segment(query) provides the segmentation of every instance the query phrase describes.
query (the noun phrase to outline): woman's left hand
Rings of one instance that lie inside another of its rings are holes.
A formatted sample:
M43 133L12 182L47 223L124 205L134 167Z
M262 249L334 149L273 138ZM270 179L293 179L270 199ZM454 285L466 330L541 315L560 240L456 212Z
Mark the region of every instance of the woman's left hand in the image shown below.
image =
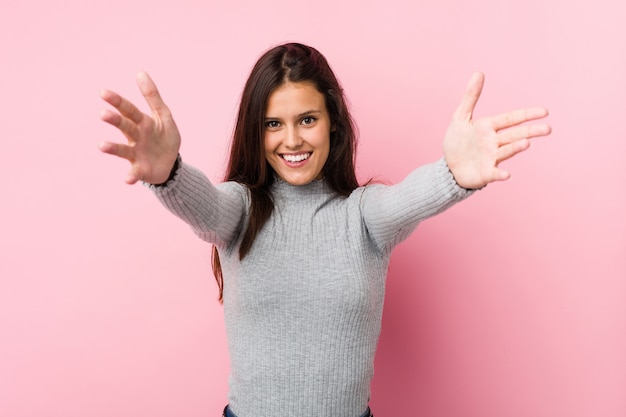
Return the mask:
M497 115L473 120L473 112L482 90L485 76L481 73L475 73L472 77L461 103L453 115L453 119L447 130L443 145L444 156L450 170L459 186L469 189L481 188L491 182L510 179L510 173L497 166L504 161L529 148L530 144L530 138L549 135L552 129L547 123L522 125L526 122L543 118L548 115L548 109L541 107L526 108Z

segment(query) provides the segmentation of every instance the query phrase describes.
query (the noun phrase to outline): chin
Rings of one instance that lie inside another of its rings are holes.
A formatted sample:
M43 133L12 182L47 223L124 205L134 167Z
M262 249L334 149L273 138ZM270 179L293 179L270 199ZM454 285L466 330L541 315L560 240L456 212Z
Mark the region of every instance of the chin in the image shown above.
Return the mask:
M285 176L279 175L280 178L291 185L298 186L306 185L312 182L318 178L311 176L304 177L300 176Z
M306 185L312 182L314 180L300 179L294 180L288 179L283 180L291 185L297 186L301 186Z

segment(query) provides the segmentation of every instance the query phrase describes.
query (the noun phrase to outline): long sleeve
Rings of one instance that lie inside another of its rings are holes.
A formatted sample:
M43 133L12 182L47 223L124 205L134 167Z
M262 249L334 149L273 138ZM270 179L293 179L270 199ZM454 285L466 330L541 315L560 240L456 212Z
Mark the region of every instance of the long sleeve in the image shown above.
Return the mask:
M473 191L462 188L456 183L443 158L436 162L422 166L413 171L400 183L390 186L374 184L366 187L363 193L361 203L363 217L370 237L381 252L389 252L399 243L408 237L421 221L437 214L469 196Z
M193 230L201 239L215 244L219 247L229 246L237 237L243 226L248 197L245 189L242 185L232 182L227 182L214 186L201 171L181 161L179 167L172 180L163 186L149 186L161 203L174 214L190 225Z

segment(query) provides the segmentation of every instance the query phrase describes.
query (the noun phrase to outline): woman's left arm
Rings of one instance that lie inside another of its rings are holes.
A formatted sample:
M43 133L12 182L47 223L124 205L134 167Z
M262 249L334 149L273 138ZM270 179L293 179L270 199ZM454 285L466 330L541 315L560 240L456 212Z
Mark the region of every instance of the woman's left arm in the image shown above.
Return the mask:
M526 122L545 118L548 114L548 109L541 107L536 107L521 109L494 116L489 116L474 120L473 113L484 84L484 74L476 73L471 77L468 87L447 131L443 145L444 157L450 170L459 186L468 189L479 189L492 182L510 179L510 173L499 167L500 163L529 148L531 138L549 135L552 131L548 123L524 124Z
M386 252L410 235L419 222L437 214L472 194L472 190L481 188L491 182L509 179L510 174L497 166L502 162L527 149L530 145L529 139L550 134L552 128L546 123L524 125L525 122L545 118L548 114L547 109L539 107L523 109L473 120L473 112L481 93L484 82L484 75L476 72L472 77L461 103L455 112L444 139L444 160L417 168L401 182L392 186L371 185L364 189L361 199L362 216L371 239L382 252Z

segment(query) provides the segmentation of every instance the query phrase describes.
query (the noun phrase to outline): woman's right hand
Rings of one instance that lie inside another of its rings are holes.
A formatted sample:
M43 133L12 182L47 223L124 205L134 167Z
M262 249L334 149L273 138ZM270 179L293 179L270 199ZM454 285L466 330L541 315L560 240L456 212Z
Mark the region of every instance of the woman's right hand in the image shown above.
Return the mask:
M137 75L137 83L152 112L151 116L143 113L133 104L118 94L109 90L102 90L101 95L102 99L114 107L118 111L103 110L100 116L103 121L116 127L123 133L127 140L127 144L108 142L99 143L99 148L102 152L124 158L130 162L131 168L126 177L126 183L131 184L141 181L152 184L160 184L166 182L169 176L179 152L181 139L178 129L168 108L163 101L156 86L147 73L142 72Z

